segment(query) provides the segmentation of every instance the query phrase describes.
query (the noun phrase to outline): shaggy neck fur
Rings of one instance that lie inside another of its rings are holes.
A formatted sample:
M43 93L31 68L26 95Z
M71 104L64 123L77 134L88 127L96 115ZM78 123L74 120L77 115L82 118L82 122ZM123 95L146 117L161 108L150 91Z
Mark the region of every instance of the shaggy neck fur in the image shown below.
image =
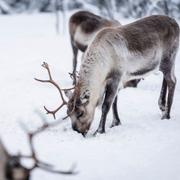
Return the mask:
M95 43L97 42L95 41L85 54L83 58L82 63L80 70L80 77L78 85L79 85L80 91L80 96L82 100L84 96L88 94L90 98L89 101L95 106L103 94L104 93L104 89L106 82L107 75L110 71L112 66L111 65L110 61L108 61L109 58L108 53L105 59L104 54L109 51L106 50L109 48L109 47L103 43L102 43L101 47L99 47L99 43ZM96 50L96 46L98 46L97 51Z

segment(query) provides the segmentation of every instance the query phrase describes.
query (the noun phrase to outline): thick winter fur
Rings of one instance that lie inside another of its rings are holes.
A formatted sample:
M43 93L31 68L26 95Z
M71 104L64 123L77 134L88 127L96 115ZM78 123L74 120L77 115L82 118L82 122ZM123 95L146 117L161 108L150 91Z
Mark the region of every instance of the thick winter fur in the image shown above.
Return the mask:
M170 119L170 112L174 94L176 79L174 74L175 58L179 44L179 27L175 20L166 16L155 15L144 18L127 25L111 28L107 28L100 31L89 46L83 57L82 64L80 70L80 77L78 82L78 86L73 95L71 101L75 101L76 108L74 112L71 116L73 126L78 132L85 133L87 132L93 119L96 106L100 99L104 99L102 107L102 115L99 127L97 132L101 133L105 132L105 123L107 114L114 101L117 102L117 95L119 90L123 88L128 81L136 79L142 78L151 73L158 70L162 72L164 77L161 91L159 99L159 106L163 113L162 119ZM116 111L116 114L112 126L120 124L119 118ZM77 119L77 111L82 111L83 108L83 112Z
M113 20L108 20L87 11L80 11L72 15L69 21L69 30L71 42L73 53L73 74L75 77L76 68L77 64L77 60L78 50L82 51L84 53L87 48L87 47L95 36L99 30L103 29L101 28L118 26L121 24L117 21Z

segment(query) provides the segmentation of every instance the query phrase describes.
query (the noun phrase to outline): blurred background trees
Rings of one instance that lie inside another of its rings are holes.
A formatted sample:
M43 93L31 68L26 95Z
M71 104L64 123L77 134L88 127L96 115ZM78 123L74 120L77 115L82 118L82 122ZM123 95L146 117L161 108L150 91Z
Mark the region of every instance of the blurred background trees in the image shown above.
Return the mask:
M137 18L153 14L164 14L180 19L180 0L0 0L0 13L3 14L8 14L28 12L28 13L37 12L53 12L62 11L62 12L71 10L80 9L91 9L89 10L96 9L100 13L105 16L107 16L110 18L114 18L114 15L117 14L126 17L130 17Z

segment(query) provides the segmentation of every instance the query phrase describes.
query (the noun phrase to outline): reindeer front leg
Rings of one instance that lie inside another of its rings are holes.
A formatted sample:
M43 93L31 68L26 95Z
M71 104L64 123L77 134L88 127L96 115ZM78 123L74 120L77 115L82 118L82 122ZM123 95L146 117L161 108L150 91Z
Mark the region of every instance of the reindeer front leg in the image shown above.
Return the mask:
M73 77L73 85L77 84L76 83L76 75L77 63L78 49L75 45L74 41L71 37L71 44L73 52L73 69L72 73Z
M120 79L118 75L116 78L112 78L109 80L107 85L106 88L104 101L102 107L102 113L100 123L98 128L96 132L95 133L95 134L100 133L105 133L105 126L107 115L109 111L112 104L113 103L116 96L118 89L119 81Z

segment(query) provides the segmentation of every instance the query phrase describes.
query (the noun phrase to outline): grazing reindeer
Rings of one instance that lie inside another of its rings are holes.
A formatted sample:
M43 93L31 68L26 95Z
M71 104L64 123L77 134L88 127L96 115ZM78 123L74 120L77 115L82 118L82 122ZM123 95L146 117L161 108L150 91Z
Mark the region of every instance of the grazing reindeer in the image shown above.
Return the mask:
M29 142L29 145L31 150L31 154L30 156L18 154L19 155L10 155L4 146L0 138L0 180L30 180L31 174L31 173L35 168L39 168L45 171L53 173L61 174L65 174L69 175L77 173L73 171L73 169L66 171L55 170L52 165L48 164L47 163L42 161L37 158L35 150L33 143L33 140L35 136L44 131L48 128L51 127L53 127L60 123L62 121L57 121L51 124L47 124L45 121L41 127L33 132L29 132L27 133ZM24 167L25 166L21 164L21 160L24 159L31 159L34 161L34 165L30 168ZM25 130L27 129L23 126Z
M159 106L163 113L162 119L169 119L171 107L173 100L174 92L176 83L176 79L174 74L175 58L179 44L179 27L175 20L166 16L156 15L141 19L133 23L115 28L108 28L104 29L98 33L84 54L82 64L80 70L78 83L68 103L68 112L70 115L73 129L83 134L87 133L94 117L95 109L99 101L103 99L102 110L102 114L99 126L97 130L98 133L105 133L105 128L106 118L112 104L114 118L111 126L119 125L120 121L117 110L117 95L119 90L123 88L128 81L136 79L142 78L156 70L160 70L163 74L163 81L159 101Z
M102 17L96 15L90 12L86 11L78 11L71 16L69 22L69 29L71 44L73 52L73 74L72 72L73 78L73 84L75 84L76 80L76 73L77 61L78 49L82 51L84 53L87 48L87 47L92 40L100 29L107 27L113 27L122 25L117 21L115 20L108 20Z
M112 104L113 114L113 118L112 127L120 124L120 119L118 115L117 105L118 95L118 91L126 86L129 81L142 78L159 69L163 74L163 81L160 95L158 103L161 111L163 112L162 119L170 119L170 112L172 104L176 82L176 78L174 73L175 63L175 58L179 45L179 27L175 20L166 16L155 15L147 17L126 25L114 28L107 28L100 31L88 47L83 57L78 80L73 93L68 92L69 100L68 102L63 100L63 104L57 109L59 110L62 106L67 105L68 107L67 113L71 119L73 129L83 134L87 133L93 120L96 106L103 101L102 108L102 113L99 126L96 133L104 133L105 129L106 117ZM46 81L38 80L42 82L49 82L57 86L52 79L49 72L50 81ZM58 111L47 111L47 113L55 113ZM49 71L48 66L45 68ZM62 91L59 87L58 90Z

